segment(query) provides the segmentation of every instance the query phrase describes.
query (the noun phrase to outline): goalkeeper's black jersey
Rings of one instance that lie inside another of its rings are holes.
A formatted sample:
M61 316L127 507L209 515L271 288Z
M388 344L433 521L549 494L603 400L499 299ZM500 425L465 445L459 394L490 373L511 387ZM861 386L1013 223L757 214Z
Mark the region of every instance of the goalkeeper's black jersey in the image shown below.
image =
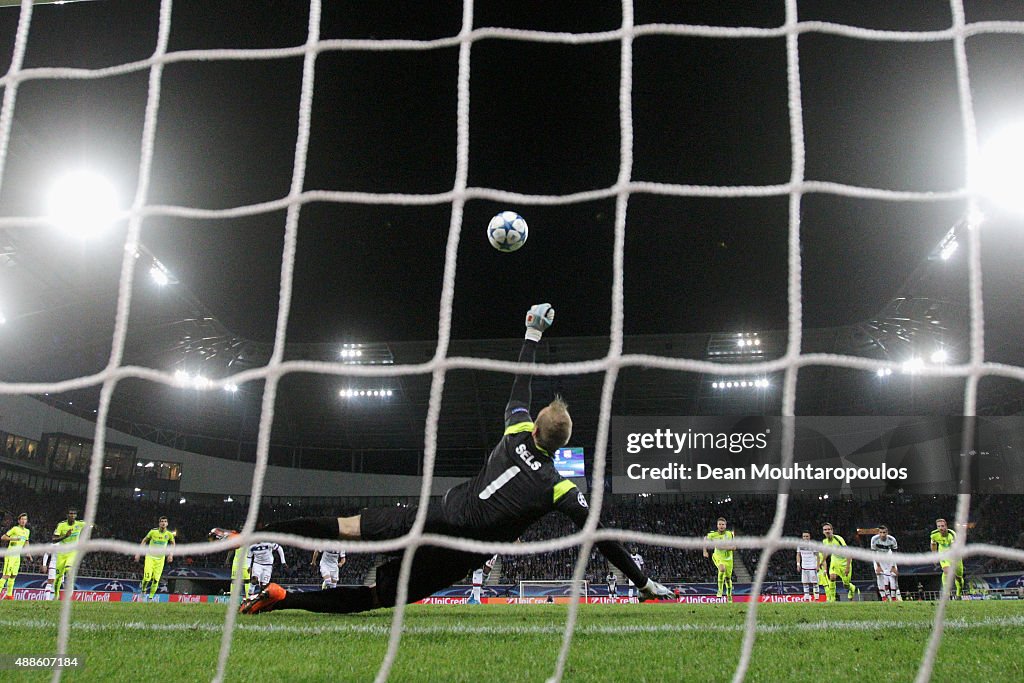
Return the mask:
M554 467L552 458L535 445L532 432L533 425L528 412L522 411L515 414L516 421L508 424L504 436L488 457L485 467L476 477L452 488L445 494L442 505L446 523L482 540L513 541L534 522L557 507L575 519L581 515L572 511L573 506L579 509L585 522L586 509L575 485L558 474Z

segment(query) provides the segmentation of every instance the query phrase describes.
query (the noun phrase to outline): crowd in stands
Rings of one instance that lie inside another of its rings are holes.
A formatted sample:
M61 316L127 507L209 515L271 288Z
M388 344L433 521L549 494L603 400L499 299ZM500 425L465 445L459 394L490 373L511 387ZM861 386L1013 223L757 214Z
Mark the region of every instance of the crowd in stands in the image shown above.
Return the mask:
M919 552L929 550L928 535L937 517L954 518L956 499L951 496L906 496L859 500L790 497L783 535L797 538L805 530L820 540L822 523L829 521L850 546L866 546L871 535L856 532L886 524L904 551ZM776 511L776 498L765 496L709 501L660 502L656 499L608 496L601 514L604 527L685 537L702 537L714 528L716 518L725 517L737 536L757 536L767 533ZM204 541L211 527L241 528L247 509L239 503L167 505L150 501L101 495L95 522L93 537L140 541L161 515L166 515L179 543ZM27 511L34 544L46 542L57 523L65 518L68 506L78 506L80 520L84 515L84 500L36 491L22 485L0 481L0 523L5 531L15 523L15 514ZM1024 549L1024 496L975 496L971 505L969 541ZM627 548L643 557L647 574L672 582L713 582L715 569L699 549L682 549L627 543ZM515 584L522 580L556 580L571 577L578 557L578 546L547 553L502 556L500 583ZM139 578L143 567L130 556L96 551L85 555L79 575L115 578ZM263 504L258 518L262 522L301 516L328 516L354 514L358 509L340 500L332 505L275 507ZM287 567L274 567L275 580L303 583L320 583L318 568L310 565L310 551L285 546ZM556 538L576 532L570 520L556 513L543 518L523 535L523 542ZM782 549L772 555L766 577L769 581L796 580L794 551ZM359 583L382 558L369 555L349 554L346 567L342 570L343 582ZM1024 571L1022 563L984 556L968 562L968 572ZM230 552L175 557L175 564L196 567L216 567L228 564ZM593 583L602 583L610 567L596 548L592 550L585 577ZM752 575L762 558L761 550L743 549L736 554ZM39 555L22 566L24 571L39 571Z

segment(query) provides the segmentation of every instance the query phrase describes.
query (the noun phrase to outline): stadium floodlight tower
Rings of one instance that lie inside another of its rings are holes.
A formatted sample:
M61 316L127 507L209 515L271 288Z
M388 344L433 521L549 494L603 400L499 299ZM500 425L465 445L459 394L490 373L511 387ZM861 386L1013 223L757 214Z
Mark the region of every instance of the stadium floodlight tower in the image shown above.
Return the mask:
M338 356L341 362L347 365L388 365L394 363L394 358L389 346L383 343L342 343Z
M47 217L54 226L66 234L84 240L92 239L106 232L114 223L119 212L119 197L116 189L109 179L93 171L82 169L67 172L59 176L52 185L47 199Z

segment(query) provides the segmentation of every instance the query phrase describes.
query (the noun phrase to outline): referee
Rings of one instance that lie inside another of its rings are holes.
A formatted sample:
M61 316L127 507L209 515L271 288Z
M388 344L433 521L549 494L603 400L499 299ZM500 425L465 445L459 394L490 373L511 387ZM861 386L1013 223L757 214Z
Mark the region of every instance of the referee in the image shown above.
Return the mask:
M587 500L574 484L557 473L551 455L569 441L573 425L565 403L559 396L539 411L535 420L530 416L531 376L516 374L505 413L505 433L476 477L447 490L441 501L429 503L424 532L486 541L513 542L532 524L555 509L583 528L588 514ZM339 587L322 591L288 593L277 584L271 584L257 596L242 602L241 613L252 614L281 609L302 609L315 612L350 613L395 606L402 551L377 569L375 587ZM369 508L352 517L301 518L266 524L263 530L318 538L348 540L388 540L408 534L414 523L417 507ZM424 545L416 550L408 585L407 602L415 602L453 584L484 563L490 555ZM641 589L641 600L674 596L669 589L645 576L621 544L612 540L596 543L603 555ZM519 363L533 363L543 332L554 322L554 311L549 304L538 304L530 308L525 318L526 332Z

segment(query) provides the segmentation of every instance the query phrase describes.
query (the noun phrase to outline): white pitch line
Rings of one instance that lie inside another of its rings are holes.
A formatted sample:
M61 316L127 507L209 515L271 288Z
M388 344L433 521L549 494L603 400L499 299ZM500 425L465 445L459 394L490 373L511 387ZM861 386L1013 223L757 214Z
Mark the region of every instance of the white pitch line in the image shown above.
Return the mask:
M903 629L929 630L933 625L931 620L912 621L860 620L823 620L788 625L772 624L758 624L758 633L779 633L830 630L865 631ZM413 635L544 635L563 633L564 627L556 625L544 626L489 626L455 625L411 626L405 625L402 633ZM729 624L717 625L684 623L678 624L613 626L589 625L577 626L576 633L586 635L611 635L702 632L733 633L745 631L742 624ZM274 624L237 624L236 630L246 632L310 635L329 634L367 634L384 636L390 634L390 624L341 624L317 626L301 626ZM125 630L156 632L185 632L189 631L222 632L222 624L200 623L172 623L158 624L142 622L102 623L75 620L72 630L94 632ZM977 620L955 619L946 621L945 628L958 629L1024 627L1024 615L1007 617L990 617ZM51 629L57 627L54 622L41 619L0 619L0 626L25 629Z

